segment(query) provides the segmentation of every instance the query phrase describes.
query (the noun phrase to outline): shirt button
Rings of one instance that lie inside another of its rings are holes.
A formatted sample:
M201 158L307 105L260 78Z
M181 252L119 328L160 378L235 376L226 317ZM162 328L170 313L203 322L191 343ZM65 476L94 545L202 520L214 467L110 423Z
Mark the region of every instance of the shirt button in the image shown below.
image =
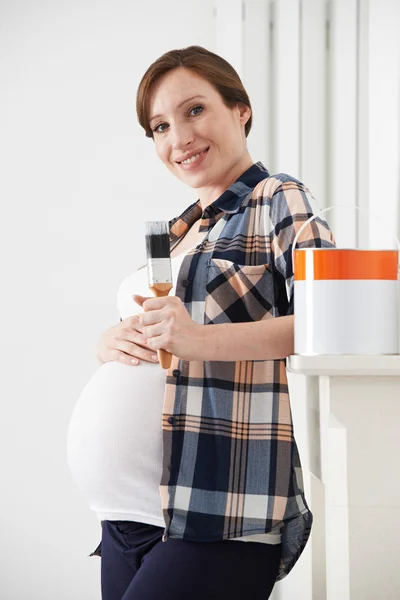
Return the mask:
M168 423L172 424L171 425L175 424L176 420L174 417L169 417L168 419Z
M172 374L174 375L172 376L179 377L180 373L180 370L179 369L175 369Z
M182 279L182 286L184 287L188 287L190 285L190 281L188 279L184 279L183 281Z

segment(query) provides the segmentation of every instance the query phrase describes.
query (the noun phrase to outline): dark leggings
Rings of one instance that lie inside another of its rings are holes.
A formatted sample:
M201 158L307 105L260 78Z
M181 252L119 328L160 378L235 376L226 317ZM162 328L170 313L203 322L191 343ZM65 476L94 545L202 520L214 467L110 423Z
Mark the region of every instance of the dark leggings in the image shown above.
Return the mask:
M101 566L101 578L102 600L177 600L241 600L245 599L258 600L268 600L276 579L280 560L281 546L254 542L229 541L211 542L193 542L170 538L165 542L161 541L163 528L151 525L129 521L102 521Z

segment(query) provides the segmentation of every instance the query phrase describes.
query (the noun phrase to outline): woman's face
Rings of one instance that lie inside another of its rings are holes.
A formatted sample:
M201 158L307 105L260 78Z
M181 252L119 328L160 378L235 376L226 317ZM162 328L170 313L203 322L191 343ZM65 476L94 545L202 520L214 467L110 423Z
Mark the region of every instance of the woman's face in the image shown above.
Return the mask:
M251 114L250 109L244 105L228 108L215 88L205 79L188 69L180 67L165 74L155 85L149 100L149 123L153 133L156 150L159 157L170 171L184 183L200 191L200 195L212 201L211 194L216 198L252 164L247 148L244 126ZM184 159L190 159L186 164Z

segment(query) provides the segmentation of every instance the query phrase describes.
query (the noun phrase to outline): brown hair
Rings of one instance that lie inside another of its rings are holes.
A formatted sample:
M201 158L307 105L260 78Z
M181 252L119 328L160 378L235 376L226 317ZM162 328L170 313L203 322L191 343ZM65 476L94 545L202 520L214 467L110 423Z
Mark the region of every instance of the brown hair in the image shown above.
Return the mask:
M145 131L147 137L153 138L153 133L149 125L148 102L151 91L154 85L164 74L178 67L184 67L191 70L208 81L219 93L226 106L232 108L240 102L251 108L249 97L236 70L223 58L200 46L191 46L186 48L169 51L152 63L143 76L138 87L136 99L136 106L138 121ZM252 123L252 114L245 125L245 135L248 136Z

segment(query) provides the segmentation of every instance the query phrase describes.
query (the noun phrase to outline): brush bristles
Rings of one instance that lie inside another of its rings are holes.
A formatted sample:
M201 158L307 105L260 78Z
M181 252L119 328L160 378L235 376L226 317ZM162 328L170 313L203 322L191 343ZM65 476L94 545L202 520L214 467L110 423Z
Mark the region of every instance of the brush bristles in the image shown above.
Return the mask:
M163 258L170 258L169 224L165 221L157 221L153 222L145 222L146 250L148 259Z

